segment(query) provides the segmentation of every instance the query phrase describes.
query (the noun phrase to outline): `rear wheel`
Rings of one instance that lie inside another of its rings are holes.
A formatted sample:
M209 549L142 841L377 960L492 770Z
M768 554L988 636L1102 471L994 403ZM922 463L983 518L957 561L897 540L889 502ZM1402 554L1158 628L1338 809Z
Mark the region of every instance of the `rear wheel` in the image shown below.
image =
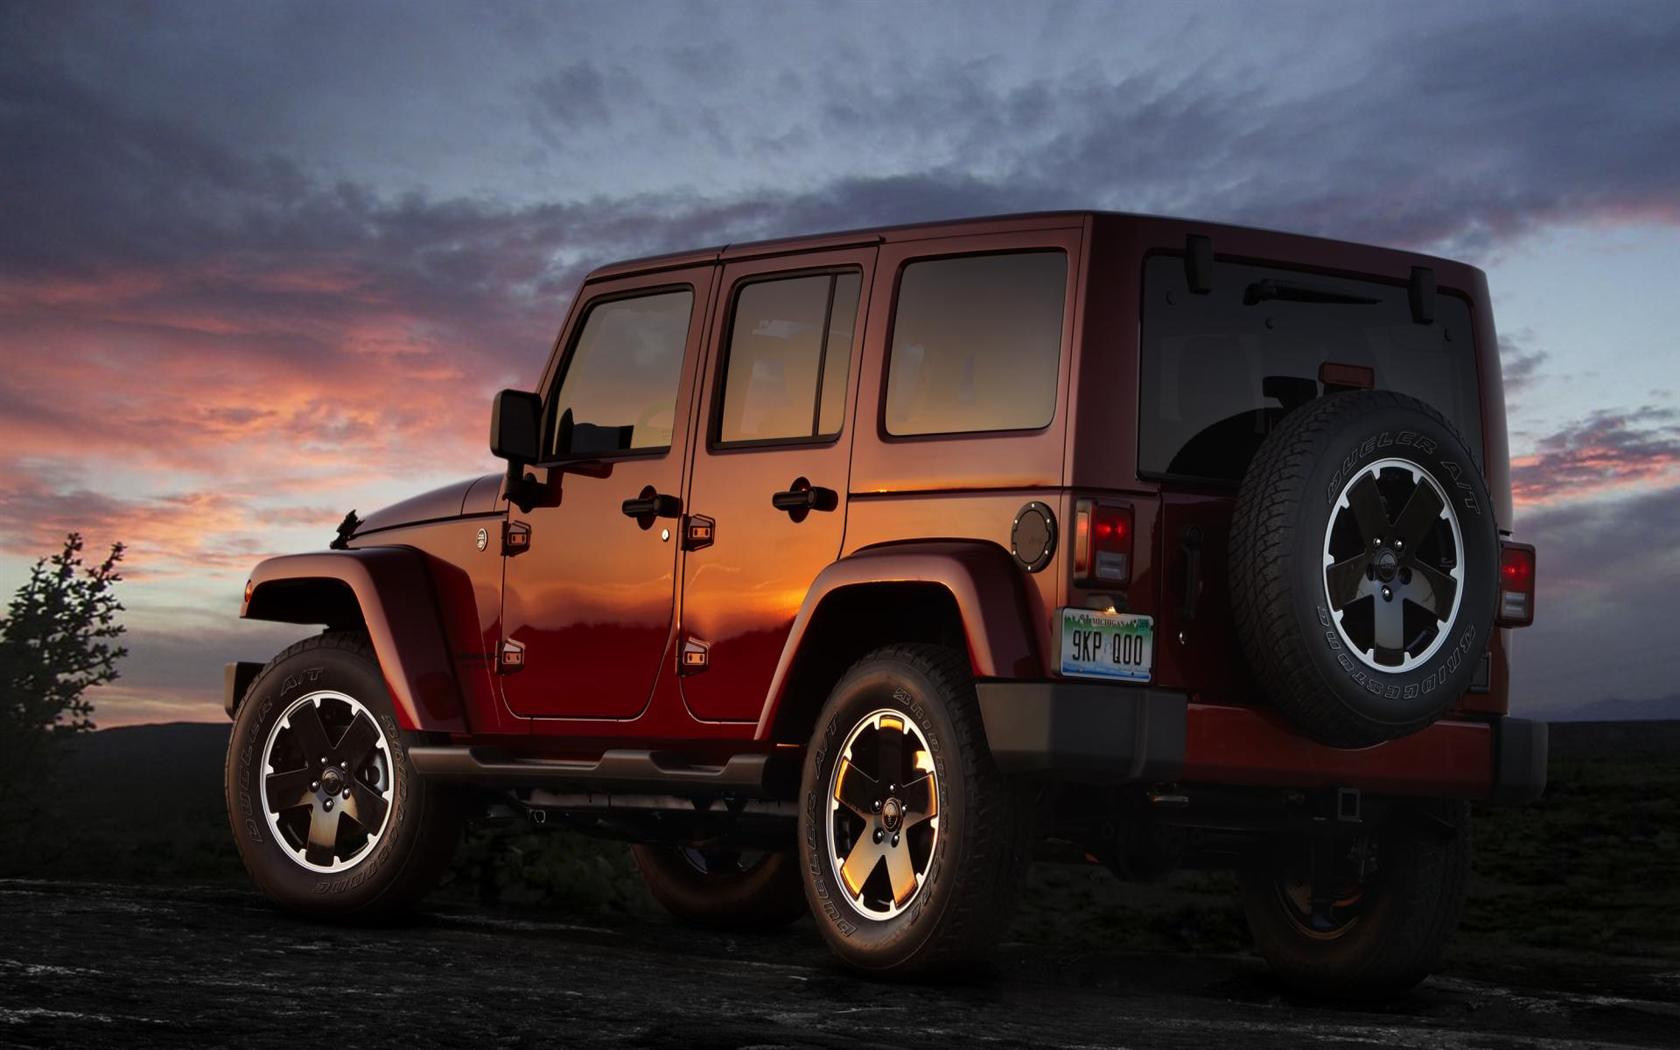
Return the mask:
M1263 443L1242 483L1231 525L1229 559L1237 633L1256 679L1269 698L1305 733L1333 747L1361 747L1413 733L1440 718L1470 687L1493 630L1499 552L1491 501L1473 454L1441 414L1415 398L1387 391L1370 390L1332 395L1295 410Z
M799 815L800 861L811 910L826 941L843 961L860 969L896 975L924 975L974 966L1007 925L1027 866L1030 824L1018 790L997 768L987 747L965 654L930 644L882 648L859 661L837 684L823 710L806 757Z
M450 860L460 833L462 810L453 794L417 776L409 763L379 665L365 636L348 632L332 632L295 644L270 662L251 685L237 713L225 770L226 800L236 843L249 874L260 889L283 907L313 916L366 918L393 913L412 904L435 884Z
M1316 846L1302 836L1284 840L1253 859L1241 875L1244 907L1256 946L1282 980L1301 991L1322 995L1371 997L1402 992L1422 981L1437 965L1461 917L1468 886L1471 851L1468 806L1461 802L1407 808L1375 831Z
M764 929L785 925L798 919L808 911L796 859L792 851L748 851L653 844L632 845L633 860L652 896L677 918L698 924L733 929Z

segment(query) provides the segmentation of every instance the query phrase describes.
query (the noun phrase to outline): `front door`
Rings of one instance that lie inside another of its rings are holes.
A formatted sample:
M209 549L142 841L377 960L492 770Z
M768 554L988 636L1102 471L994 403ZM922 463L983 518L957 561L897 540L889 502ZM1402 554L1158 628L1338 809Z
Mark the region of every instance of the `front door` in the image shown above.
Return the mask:
M523 547L506 548L503 591L504 641L498 660L504 700L516 715L537 717L631 719L645 709L663 664L672 633L681 491L690 427L692 390L715 268L706 267L584 287L588 299L577 312L544 399L543 488L531 509L509 508L510 531L528 530Z
M855 400L857 360L875 248L802 256L793 270L786 259L733 263L724 269L705 386L708 395L692 471L682 597L682 695L692 715L705 721L757 721L786 638L811 581L838 556L842 544L849 472L849 410Z

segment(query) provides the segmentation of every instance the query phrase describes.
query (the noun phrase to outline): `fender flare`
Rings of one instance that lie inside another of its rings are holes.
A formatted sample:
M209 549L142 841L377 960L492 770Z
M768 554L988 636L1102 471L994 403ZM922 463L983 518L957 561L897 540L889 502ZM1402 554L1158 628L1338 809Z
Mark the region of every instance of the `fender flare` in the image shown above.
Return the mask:
M421 553L407 547L369 547L346 550L282 556L262 561L250 576L240 614L244 619L344 627L365 626L379 663L401 728L414 731L466 733L461 692L454 671L431 580ZM346 589L356 608L350 608L341 589L335 596L334 588Z
M1021 571L1009 554L996 544L982 541L914 541L863 549L829 564L811 584L785 642L754 736L760 740L767 738L813 619L825 601L845 589L881 584L924 583L939 585L951 596L961 620L972 671L976 678L1026 678L1043 676L1037 635L1026 613L1026 595Z

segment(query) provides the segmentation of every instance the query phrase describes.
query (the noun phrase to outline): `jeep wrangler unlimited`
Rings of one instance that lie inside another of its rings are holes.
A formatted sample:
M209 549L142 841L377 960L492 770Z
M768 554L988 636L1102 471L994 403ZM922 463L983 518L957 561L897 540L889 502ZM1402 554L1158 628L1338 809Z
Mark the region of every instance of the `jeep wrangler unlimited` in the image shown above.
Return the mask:
M626 839L654 897L683 919L767 926L810 914L841 960L874 973L923 974L971 964L1004 927L1036 844L1052 838L1137 879L1189 864L1235 867L1256 945L1285 981L1319 993L1376 994L1412 986L1434 967L1462 911L1470 863L1470 802L1524 803L1544 787L1546 726L1508 716L1508 633L1534 616L1534 549L1515 542L1498 348L1483 273L1443 259L1274 232L1120 214L1074 213L987 218L738 245L608 265L586 278L535 387L495 398L489 445L509 468L345 521L328 550L265 560L247 582L242 617L326 627L266 663L228 667L226 796L234 835L253 880L278 903L314 916L365 916L412 904L446 868L463 820L495 810Z

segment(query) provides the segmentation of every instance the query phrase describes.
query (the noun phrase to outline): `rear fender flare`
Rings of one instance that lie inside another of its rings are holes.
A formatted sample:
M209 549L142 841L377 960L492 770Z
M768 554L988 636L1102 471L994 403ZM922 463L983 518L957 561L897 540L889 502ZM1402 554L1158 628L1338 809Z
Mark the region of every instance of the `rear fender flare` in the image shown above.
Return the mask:
M1027 598L1018 566L1007 552L995 544L978 541L927 541L866 548L830 564L812 581L785 643L755 733L755 739L768 740L802 649L811 642L809 627L824 603L847 589L887 584L934 584L949 594L959 616L973 675L977 678L1025 678L1044 674L1036 634L1027 614Z
M241 618L304 624L322 624L334 629L366 629L395 707L398 724L405 730L459 733L467 731L461 698L429 573L420 552L404 547L373 547L284 556L264 560L251 574L241 612Z

